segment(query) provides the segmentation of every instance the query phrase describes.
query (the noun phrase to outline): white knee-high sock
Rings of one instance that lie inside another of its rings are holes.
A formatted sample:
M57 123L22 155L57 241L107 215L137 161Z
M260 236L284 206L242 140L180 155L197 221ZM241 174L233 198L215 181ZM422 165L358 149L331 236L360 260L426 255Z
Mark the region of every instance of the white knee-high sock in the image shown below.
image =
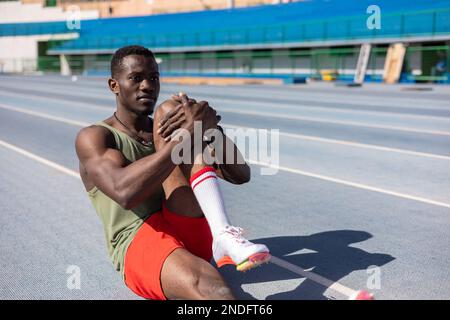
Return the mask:
M191 176L190 183L197 200L209 224L212 234L214 238L218 235L223 228L230 225L224 204L215 169L211 167L206 167Z

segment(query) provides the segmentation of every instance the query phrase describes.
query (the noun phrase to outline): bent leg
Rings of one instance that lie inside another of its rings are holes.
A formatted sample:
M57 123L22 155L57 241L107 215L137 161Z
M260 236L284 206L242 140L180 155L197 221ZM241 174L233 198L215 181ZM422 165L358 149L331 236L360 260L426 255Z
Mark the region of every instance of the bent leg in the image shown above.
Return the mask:
M203 217L203 214L199 204L193 192L189 182L189 177L186 176L187 172L191 172L191 165L186 165L182 164L177 166L163 183L163 187L166 198L166 204L169 210L176 213L192 217ZM176 105L175 101L171 104L169 100L159 106L154 115L154 126L153 130L154 142L156 150L159 150L165 142L163 138L156 132L158 128L157 123L163 118L165 114L172 110Z
M232 227L227 215L222 195L214 168L205 164L203 160L203 153L191 155L196 159L193 165L182 164L176 167L163 184L166 196L168 209L177 212L184 212L186 207L193 211L187 213L191 216L197 212L203 212L208 222L214 240L213 249L213 257L219 267L225 264L235 264L238 271L245 271L267 262L270 258L269 249L264 245L251 243L242 236L241 228ZM165 115L176 107L177 102L169 100L159 106L154 118L156 124L160 122ZM158 125L154 125L154 136L155 146L158 151L166 142L157 132Z
M235 299L231 291L218 271L211 265L204 260L192 254L183 248L180 248L173 251L167 258L164 263L161 273L161 285L165 296L169 299L183 299L228 300Z
M200 178L196 181L203 181L201 175L207 170L206 175L217 177L214 169L205 163L203 157L203 149L207 147L205 142L198 154L191 154L191 163L187 164L185 163L178 165L163 183L163 186L166 197L166 204L169 210L191 217L202 217L205 215L211 227L213 235L219 232L228 225L230 225L218 186L217 182L214 183L199 195L198 189L206 189L199 186L194 193L193 188L195 187L191 184L196 178ZM177 102L171 100L167 100L159 106L154 115L154 126L153 131L156 150L159 150L166 143L162 137L157 133L158 126L156 124L163 119L165 115L176 107ZM203 184L205 184L212 181L208 181Z

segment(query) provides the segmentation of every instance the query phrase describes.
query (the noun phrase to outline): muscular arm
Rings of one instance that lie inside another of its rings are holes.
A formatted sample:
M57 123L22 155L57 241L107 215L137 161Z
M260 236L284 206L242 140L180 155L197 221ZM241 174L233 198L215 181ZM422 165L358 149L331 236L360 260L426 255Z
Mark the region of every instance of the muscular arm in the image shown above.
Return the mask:
M158 152L127 165L127 161L119 150L114 149L114 138L108 132L108 130L100 127L88 127L81 130L77 136L76 141L76 150L81 163L88 175L92 180L95 186L116 202L126 209L134 208L151 195L160 187L162 183L169 175L175 167L170 157L173 148L177 142L172 142L168 143L162 148Z

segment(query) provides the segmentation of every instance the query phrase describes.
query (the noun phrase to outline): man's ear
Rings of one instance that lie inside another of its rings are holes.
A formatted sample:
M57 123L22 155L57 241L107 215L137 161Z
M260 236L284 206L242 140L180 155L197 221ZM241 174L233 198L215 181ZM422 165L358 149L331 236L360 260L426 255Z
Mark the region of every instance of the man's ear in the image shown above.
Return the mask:
M117 95L119 92L119 85L118 81L112 78L109 78L108 80L108 84L110 89L113 93Z

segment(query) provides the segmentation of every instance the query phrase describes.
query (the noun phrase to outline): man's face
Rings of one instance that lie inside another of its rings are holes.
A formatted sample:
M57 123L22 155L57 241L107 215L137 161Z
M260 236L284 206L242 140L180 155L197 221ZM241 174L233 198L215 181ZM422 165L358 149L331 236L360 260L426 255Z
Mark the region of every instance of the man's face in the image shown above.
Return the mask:
M129 110L139 115L149 115L153 112L160 90L158 66L154 58L138 55L129 55L122 59L121 68L120 72L116 76L117 85L119 86L112 90L116 92L120 103Z

